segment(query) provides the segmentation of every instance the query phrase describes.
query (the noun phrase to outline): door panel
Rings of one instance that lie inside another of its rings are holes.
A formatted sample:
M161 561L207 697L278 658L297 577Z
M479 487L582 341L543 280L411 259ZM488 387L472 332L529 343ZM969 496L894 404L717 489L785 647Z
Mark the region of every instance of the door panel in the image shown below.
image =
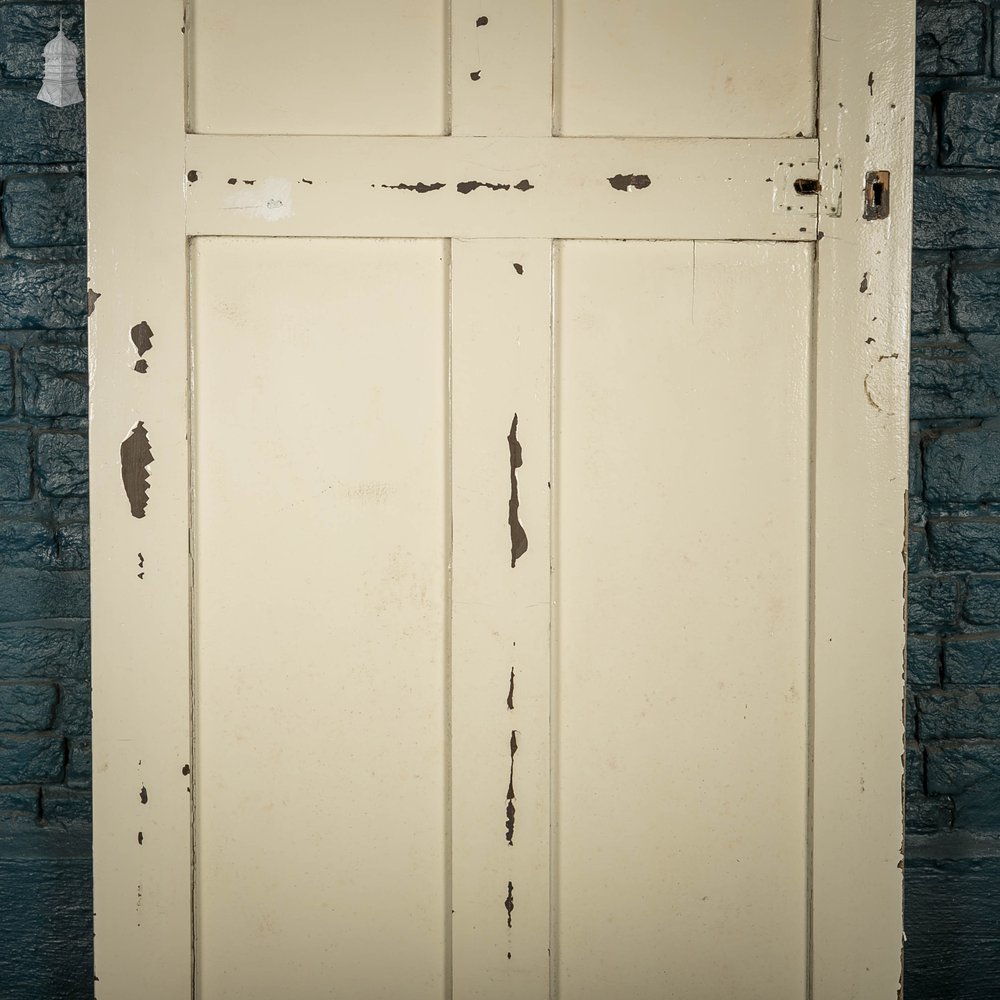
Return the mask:
M814 5L797 0L770 0L765 4L750 4L736 0L716 0L712 4L655 0L627 0L610 3L564 0L556 6L555 135L768 137L815 135L815 34L817 23Z
M437 998L442 992L445 876L446 388L446 253L441 241L200 240L193 251L194 658L198 971L204 997L311 997L326 982L349 996ZM393 941L392 962L384 961L385 941Z
M351 4L305 0L283 0L281 7L282 30L274 30L275 6L235 0L194 0L190 6L190 60L189 119L192 131L221 134L342 134L439 135L448 131L446 40L446 8L442 0L372 0Z
M813 248L788 244L569 242L561 245L558 272L558 682L558 859L559 973L565 997L742 997L769 1000L802 998L805 980L807 777L810 368Z

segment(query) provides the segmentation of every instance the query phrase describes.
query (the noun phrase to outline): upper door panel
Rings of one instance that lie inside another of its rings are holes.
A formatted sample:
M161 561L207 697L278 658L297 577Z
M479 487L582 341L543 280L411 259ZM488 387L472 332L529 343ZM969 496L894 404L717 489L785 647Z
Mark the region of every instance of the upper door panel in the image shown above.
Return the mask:
M316 3L311 0L284 0L278 21L272 5L256 0L191 0L187 34L189 46L189 127L192 132L222 134L438 135L450 133L449 92L480 86L502 95L523 89L525 74L547 91L548 71L540 78L530 42L541 33L548 52L549 23L509 24L509 18L524 18L516 5L450 5L441 0L370 0L363 4ZM552 133L565 136L772 137L815 136L816 13L812 3L793 0L748 4L743 0L717 0L709 6L696 0L622 0L613 4L584 0L562 0L554 12ZM452 17L465 54L479 60L470 74L461 59L460 79L451 80L448 21ZM500 39L515 39L525 58L521 65L497 58L491 46ZM501 127L498 134L519 134L516 127Z
M447 86L446 7L442 0L367 0L363 3L318 3L313 0L283 0L279 7L262 0L192 0L189 17L189 129L195 132L229 134L280 134L439 135L447 131Z

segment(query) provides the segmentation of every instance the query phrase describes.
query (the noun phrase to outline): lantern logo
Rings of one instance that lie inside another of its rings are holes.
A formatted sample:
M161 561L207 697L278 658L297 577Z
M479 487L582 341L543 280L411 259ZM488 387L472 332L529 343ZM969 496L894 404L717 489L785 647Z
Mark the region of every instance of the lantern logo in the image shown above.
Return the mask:
M44 48L45 67L42 87L36 98L59 108L82 102L83 96L78 85L77 72L78 47L64 35L61 22L59 32Z

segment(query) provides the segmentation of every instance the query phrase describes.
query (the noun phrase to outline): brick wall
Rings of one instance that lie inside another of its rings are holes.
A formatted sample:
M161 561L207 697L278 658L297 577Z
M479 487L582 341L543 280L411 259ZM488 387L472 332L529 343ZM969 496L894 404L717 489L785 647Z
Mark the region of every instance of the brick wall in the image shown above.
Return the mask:
M1000 5L965 2L923 2L918 5L915 216L912 325L908 745L907 755L906 1000L979 1000L1000 990L1000 737Z
M0 902L0 995L6 1000L72 1000L93 996L90 839L90 750L86 410L87 398L84 145L84 105L58 109L36 100L43 66L41 48L57 32L61 15L66 34L82 48L82 3L0 2Z

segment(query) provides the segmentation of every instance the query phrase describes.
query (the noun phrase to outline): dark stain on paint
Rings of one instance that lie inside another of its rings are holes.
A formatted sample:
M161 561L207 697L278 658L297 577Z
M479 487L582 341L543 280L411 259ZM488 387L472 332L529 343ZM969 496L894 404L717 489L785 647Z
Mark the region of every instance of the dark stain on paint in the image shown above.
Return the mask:
M140 518L144 517L149 497L149 481L148 466L154 461L147 433L142 421L139 421L122 444L120 450L122 479L133 517Z
M512 913L514 908L513 889L513 885L511 881L508 881L507 894L504 905L508 915L507 918L507 924L508 928L512 928Z
M308 184L309 185L313 185L314 182L310 179L302 178L302 183Z
M528 541L526 533L519 520L519 502L517 474L516 470L523 465L521 446L517 439L517 430L518 418L515 412L507 439L509 448L510 482L510 492L508 518L511 541L511 568L515 567L517 559L525 554L528 548Z
M419 193L425 193L442 189L446 186L444 182L434 182L429 184L424 182L418 182L414 184L401 183L397 184L382 184L381 187L385 189L403 190L412 191Z
M651 185L651 180L649 176L644 174L631 174L627 175L620 174L607 178L613 188L620 191L627 191L631 188L640 189L645 189Z

